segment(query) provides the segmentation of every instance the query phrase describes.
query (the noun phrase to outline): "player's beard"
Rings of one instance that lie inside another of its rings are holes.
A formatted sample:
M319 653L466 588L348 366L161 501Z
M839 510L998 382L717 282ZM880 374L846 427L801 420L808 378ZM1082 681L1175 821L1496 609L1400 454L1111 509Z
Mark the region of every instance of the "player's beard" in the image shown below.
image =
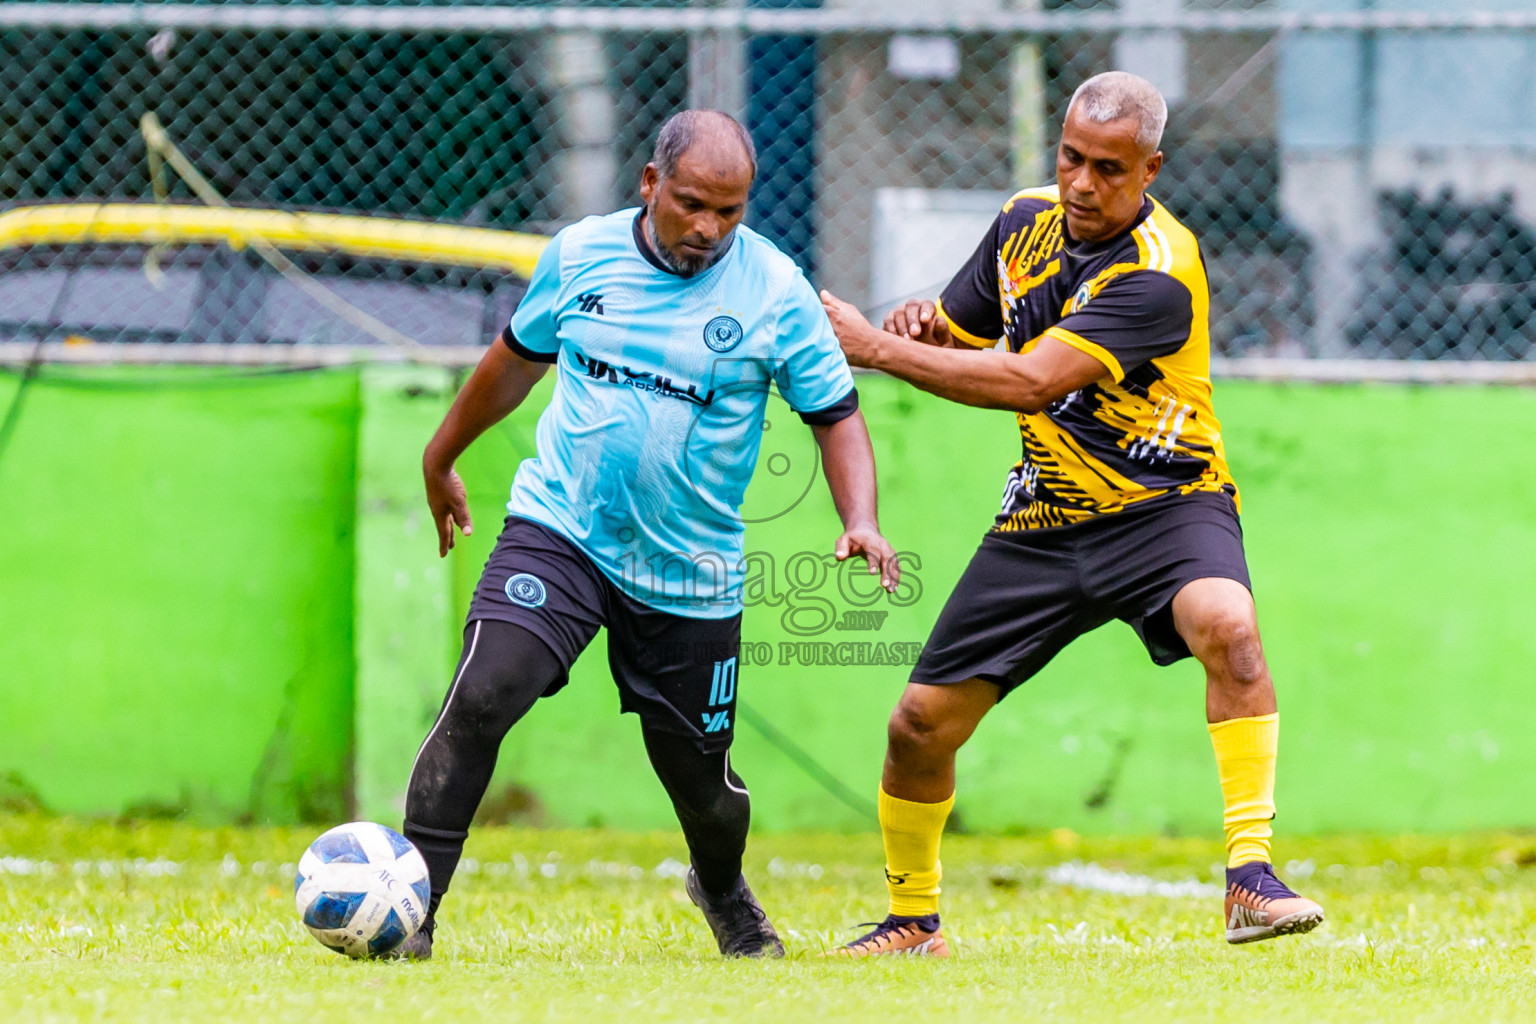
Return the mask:
M709 252L701 255L694 255L667 247L660 241L655 228L655 201L648 204L645 218L647 235L658 258L672 273L685 278L695 276L710 268L728 252L734 236L734 231L727 235Z

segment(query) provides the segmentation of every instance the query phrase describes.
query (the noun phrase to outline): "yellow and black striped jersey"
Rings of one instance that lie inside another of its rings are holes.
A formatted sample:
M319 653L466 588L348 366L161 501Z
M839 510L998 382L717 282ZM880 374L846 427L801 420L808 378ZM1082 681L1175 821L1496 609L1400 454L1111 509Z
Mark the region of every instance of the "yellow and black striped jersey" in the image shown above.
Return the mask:
M1034 414L1017 414L1024 454L1009 476L995 529L1003 531L1065 525L1171 493L1220 490L1238 498L1226 463L1219 424L1211 405L1208 283L1196 237L1150 196L1131 227L1114 238L1091 244L1070 240L1056 186L1022 190L1007 202L973 256L943 291L938 307L958 340L986 348L1004 338L1010 351L1021 354L1051 336L1102 361L1108 376Z

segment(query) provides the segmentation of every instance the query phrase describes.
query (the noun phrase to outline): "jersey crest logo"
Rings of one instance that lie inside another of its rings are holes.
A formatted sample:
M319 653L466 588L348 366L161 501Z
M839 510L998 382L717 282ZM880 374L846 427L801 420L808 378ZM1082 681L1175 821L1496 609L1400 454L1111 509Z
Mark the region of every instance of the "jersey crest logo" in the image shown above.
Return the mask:
M733 316L717 316L706 323L703 334L706 345L713 351L719 353L729 352L740 343L744 335L741 325Z
M1089 283L1084 283L1077 291L1074 295L1069 306L1068 314L1079 312L1087 304L1092 296Z
M585 293L577 296L580 313L594 313L599 316L604 315L605 311L602 303L603 295L598 293Z
M534 609L543 605L547 595L545 586L537 577L527 573L520 573L512 576L507 580L504 588L507 596L513 603Z

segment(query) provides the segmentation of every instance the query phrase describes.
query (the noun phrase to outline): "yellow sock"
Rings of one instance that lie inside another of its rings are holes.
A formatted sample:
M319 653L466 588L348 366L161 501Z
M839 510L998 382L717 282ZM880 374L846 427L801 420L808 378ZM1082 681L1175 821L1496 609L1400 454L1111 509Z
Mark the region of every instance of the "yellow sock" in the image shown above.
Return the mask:
M1215 754L1224 802L1224 825L1229 868L1253 861L1270 861L1271 821L1275 815L1274 788L1279 722L1276 714L1234 719L1208 725Z
M954 804L954 795L941 803L918 803L891 796L881 786L878 798L878 809L887 861L886 874L890 898L890 913L899 916L923 916L937 912L942 870L939 858L940 843L944 824Z

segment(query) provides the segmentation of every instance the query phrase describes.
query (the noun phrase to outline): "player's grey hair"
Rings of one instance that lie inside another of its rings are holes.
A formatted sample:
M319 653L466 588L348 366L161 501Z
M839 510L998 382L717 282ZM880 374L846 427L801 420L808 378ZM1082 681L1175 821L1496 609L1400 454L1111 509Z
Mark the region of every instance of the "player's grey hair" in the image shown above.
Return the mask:
M651 161L655 165L661 180L669 179L676 171L679 160L693 145L708 121L723 121L733 130L748 159L752 175L755 179L758 164L756 150L749 132L737 119L721 111L700 109L687 109L678 112L667 119L659 130Z
M1105 123L1126 118L1135 118L1138 122L1136 142L1148 155L1156 150L1161 141L1168 114L1166 102L1152 83L1128 72L1110 71L1094 76L1081 84L1074 93L1068 108L1068 114L1081 103L1081 114L1094 123Z

